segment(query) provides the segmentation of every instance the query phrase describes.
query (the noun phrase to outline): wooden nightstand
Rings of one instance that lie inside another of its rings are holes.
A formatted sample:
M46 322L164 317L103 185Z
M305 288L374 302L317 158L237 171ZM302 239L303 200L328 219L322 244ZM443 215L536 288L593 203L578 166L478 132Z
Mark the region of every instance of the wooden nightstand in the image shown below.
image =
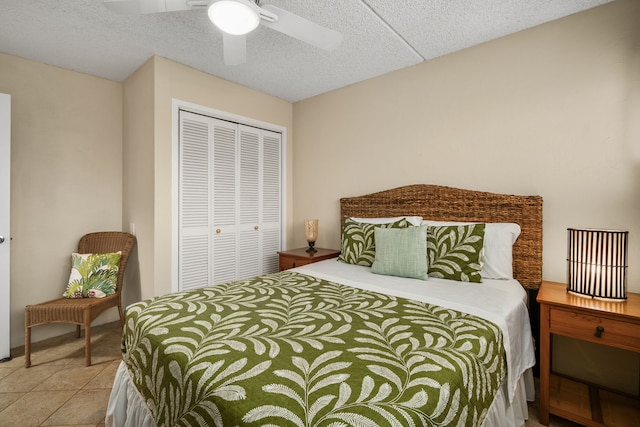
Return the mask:
M335 258L340 254L340 250L317 248L317 252L313 253L307 253L306 248L299 248L286 251L282 251L278 252L279 256L279 271L285 270L328 259Z
M550 371L551 334L557 334L614 347L640 352L640 294L629 293L626 301L622 302L604 301L580 297L567 292L565 283L543 282L538 293L537 300L540 305L540 422L545 425L549 425L549 414L551 413L587 426L640 425L640 400L599 389L596 385L589 385L552 375Z

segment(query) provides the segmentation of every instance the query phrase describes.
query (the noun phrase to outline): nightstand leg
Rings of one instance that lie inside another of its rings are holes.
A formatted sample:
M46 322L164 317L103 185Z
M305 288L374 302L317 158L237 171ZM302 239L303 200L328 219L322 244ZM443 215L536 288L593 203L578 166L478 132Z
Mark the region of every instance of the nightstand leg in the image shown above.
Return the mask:
M540 307L540 379L539 387L540 395L539 419L541 424L549 426L549 401L550 397L549 393L550 379L550 339L549 324L550 311L549 306L542 304Z

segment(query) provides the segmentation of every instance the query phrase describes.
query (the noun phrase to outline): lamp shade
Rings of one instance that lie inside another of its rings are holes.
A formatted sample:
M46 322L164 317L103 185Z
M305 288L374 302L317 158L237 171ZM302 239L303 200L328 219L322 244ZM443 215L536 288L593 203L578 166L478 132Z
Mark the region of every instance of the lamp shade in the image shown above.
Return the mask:
M252 31L259 25L260 19L259 11L256 5L250 1L246 0L219 0L211 3L208 8L208 15L210 20L219 28L223 31L229 34L236 35L246 34Z
M308 242L314 242L317 240L318 234L318 219L305 219L304 224L305 222L305 237Z
M626 300L626 278L627 266L628 232L624 231L589 229L578 229L568 228L567 257L567 290L572 293L595 298L619 300Z

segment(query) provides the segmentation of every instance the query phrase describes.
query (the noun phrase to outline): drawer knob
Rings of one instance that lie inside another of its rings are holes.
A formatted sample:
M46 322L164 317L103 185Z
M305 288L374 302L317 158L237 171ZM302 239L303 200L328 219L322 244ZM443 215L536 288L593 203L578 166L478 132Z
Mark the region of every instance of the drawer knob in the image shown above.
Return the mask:
M595 330L595 336L599 338L600 338L605 330L603 326L597 326Z

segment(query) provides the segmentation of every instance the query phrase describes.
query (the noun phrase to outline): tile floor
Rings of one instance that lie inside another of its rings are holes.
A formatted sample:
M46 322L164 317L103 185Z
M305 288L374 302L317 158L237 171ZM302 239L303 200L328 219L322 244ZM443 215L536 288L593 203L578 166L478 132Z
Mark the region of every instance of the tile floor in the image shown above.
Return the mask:
M32 344L32 367L28 369L24 368L24 347L12 349L13 360L0 364L0 427L25 427L38 426L59 427L63 426L90 427L103 427L106 408L116 370L121 358L120 347L121 335L119 322L92 327L92 366L88 367L84 366L84 339L75 339L75 332ZM541 426L537 420L537 401L529 404L530 418L524 427L534 427ZM579 425L552 416L551 427L575 427Z
M12 349L13 360L0 364L0 427L61 426L103 426L106 408L117 367L121 359L120 346L121 334L118 322L92 327L92 366L86 367L84 361L84 338L75 339L75 331L65 335L32 344L32 367L28 369L24 368L24 347Z

